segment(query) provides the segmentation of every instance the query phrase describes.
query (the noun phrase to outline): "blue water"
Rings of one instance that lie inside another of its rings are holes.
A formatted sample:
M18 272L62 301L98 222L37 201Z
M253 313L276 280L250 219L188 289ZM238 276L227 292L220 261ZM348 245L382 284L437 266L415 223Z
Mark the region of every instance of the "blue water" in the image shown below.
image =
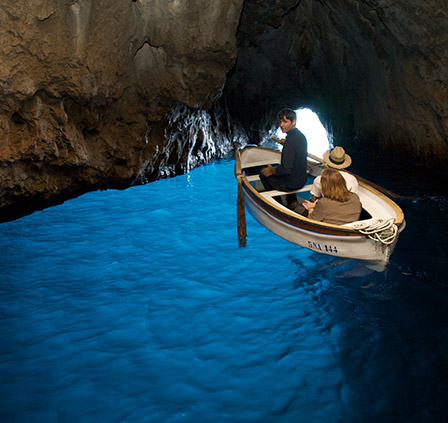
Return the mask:
M12 222L0 224L0 422L174 422L203 423L378 422L437 422L446 417L448 393L448 296L446 286L446 244L421 246L445 230L446 219L429 230L418 219L420 206L431 204L430 216L446 217L444 197L401 201L408 221L387 272L370 272L357 262L320 255L281 240L247 216L248 241L245 249L238 248L236 225L236 187L231 160L222 160L184 175L121 191L94 192Z

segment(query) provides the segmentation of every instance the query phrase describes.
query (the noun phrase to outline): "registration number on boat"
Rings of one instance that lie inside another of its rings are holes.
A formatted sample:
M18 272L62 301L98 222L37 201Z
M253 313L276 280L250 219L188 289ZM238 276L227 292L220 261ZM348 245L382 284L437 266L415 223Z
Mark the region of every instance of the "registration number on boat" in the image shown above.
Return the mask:
M337 254L338 252L337 248L338 247L325 244L322 247L320 243L309 241L308 242L308 248L314 250L319 251L323 251Z

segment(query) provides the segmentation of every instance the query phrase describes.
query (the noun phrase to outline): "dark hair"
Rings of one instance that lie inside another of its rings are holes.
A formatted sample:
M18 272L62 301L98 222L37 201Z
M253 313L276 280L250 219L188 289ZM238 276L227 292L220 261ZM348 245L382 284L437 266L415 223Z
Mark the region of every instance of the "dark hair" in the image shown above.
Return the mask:
M278 119L281 120L282 120L284 116L286 119L291 121L292 122L296 120L296 114L294 110L288 108L284 108L286 109L283 109L278 112Z

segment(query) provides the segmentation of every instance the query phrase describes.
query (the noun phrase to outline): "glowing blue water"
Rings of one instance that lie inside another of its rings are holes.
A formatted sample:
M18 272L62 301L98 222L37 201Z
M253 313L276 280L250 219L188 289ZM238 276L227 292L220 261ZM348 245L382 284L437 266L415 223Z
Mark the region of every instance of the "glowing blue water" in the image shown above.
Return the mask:
M5 422L189 422L275 423L306 422L435 421L446 414L448 355L447 297L445 291L428 285L404 265L399 243L389 271L382 273L368 273L355 263L316 254L289 243L268 232L248 216L248 246L239 250L236 229L236 192L232 161L224 160L179 177L121 191L93 192L58 206L0 226L1 325L0 330L0 421Z

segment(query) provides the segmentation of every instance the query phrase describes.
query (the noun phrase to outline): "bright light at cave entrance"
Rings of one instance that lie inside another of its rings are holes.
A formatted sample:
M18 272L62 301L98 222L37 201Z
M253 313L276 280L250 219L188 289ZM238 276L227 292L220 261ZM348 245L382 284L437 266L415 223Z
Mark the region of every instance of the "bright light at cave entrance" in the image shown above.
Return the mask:
M297 118L296 123L296 127L306 136L308 144L308 152L317 156L322 157L324 152L329 149L329 141L327 133L320 121L316 113L309 109L305 108L296 110ZM284 138L285 134L278 128L274 135L280 138Z

